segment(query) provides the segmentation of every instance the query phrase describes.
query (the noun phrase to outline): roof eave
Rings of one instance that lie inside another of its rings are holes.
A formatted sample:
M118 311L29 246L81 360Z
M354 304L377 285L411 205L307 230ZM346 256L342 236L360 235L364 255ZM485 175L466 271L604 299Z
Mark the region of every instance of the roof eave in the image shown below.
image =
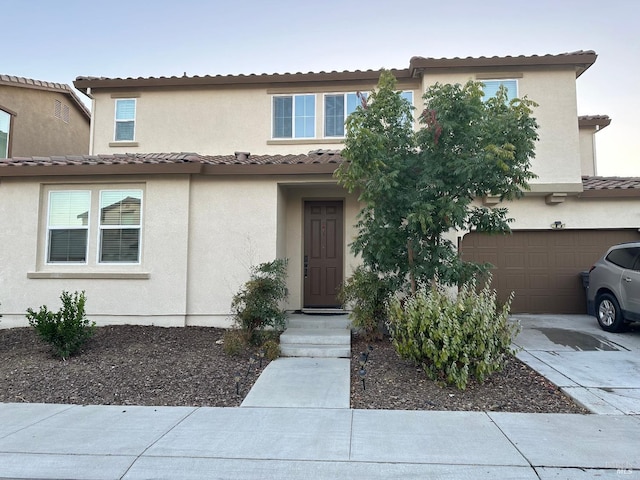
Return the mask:
M279 74L209 76L177 77L121 78L105 78L77 77L74 83L75 88L86 94L88 89L110 89L133 88L166 87L229 86L274 86L291 83L312 84L330 82L369 82L376 83L379 79L381 70L368 70L364 71L357 71ZM409 69L392 69L391 71L398 80L411 79Z

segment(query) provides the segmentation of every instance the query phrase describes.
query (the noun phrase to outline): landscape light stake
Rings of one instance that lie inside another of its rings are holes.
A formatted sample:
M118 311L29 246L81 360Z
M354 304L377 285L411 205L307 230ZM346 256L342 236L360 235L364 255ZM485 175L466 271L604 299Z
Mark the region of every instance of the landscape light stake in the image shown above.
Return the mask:
M252 367L256 360L255 359L253 356L250 356L249 361L249 363L245 377L248 377L248 375Z
M366 371L364 367L362 367L359 371L359 375L361 379L362 383L363 391L367 390L366 389L365 381Z
M264 348L261 348L258 353L259 359L259 368L262 368L263 364L263 360L265 356L265 352Z
M240 373L236 373L235 377L234 378L236 386L236 395L239 395L239 389L240 385L241 377Z

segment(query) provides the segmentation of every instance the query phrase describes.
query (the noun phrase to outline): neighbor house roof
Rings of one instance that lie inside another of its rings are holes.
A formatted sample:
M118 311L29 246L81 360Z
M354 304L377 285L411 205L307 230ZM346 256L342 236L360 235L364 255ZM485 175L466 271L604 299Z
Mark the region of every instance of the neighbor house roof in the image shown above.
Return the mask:
M585 116L579 116L578 119L579 123L579 127L594 127L597 131L601 130L610 124L611 120L609 116L605 115L589 115Z
M304 154L276 155L252 155L247 152L237 152L233 155L202 155L194 153L145 153L59 156L45 157L19 157L7 159L0 159L0 177L39 176L126 174L162 174L175 173L224 175L231 174L261 174L265 175L302 174L331 174L344 159L336 150L317 150Z
M15 76L0 74L0 85L6 85L14 87L26 88L50 91L64 94L69 97L72 102L81 112L87 119L90 119L91 113L87 107L69 85L65 84L50 82Z
M117 78L80 76L74 81L74 86L85 94L89 94L88 88L106 88L115 89L141 87L212 86L233 85L237 86L248 85L264 85L273 87L289 83L308 84L321 83L329 81L350 82L377 82L381 70L357 70L353 71L309 72L238 75L221 75L187 76L185 71L184 76L158 77ZM427 70L452 69L473 69L509 67L572 66L576 69L576 76L580 75L595 62L597 55L593 50L557 54L522 56L447 58L436 58L414 57L410 59L409 69L390 69L399 81L412 79L421 75Z
M586 176L582 178L584 190L582 194L583 197L636 197L640 196L640 177L613 177L591 176Z

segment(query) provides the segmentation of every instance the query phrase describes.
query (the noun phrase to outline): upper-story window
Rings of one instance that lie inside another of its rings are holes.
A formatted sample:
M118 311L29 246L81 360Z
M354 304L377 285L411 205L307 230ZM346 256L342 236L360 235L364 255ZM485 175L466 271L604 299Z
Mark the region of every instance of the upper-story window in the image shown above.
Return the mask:
M115 104L115 130L114 141L134 141L135 129L136 103L136 99L116 99Z
M518 88L517 80L513 79L508 79L502 80L481 80L484 86L483 90L485 95L484 96L485 101L490 98L494 97L497 93L500 86L504 86L507 91L507 100L509 101L513 99L518 97Z
M315 138L315 95L311 94L306 94L302 95L273 96L273 138L279 139L294 138Z
M9 141L10 137L11 115L4 111L0 110L0 158L8 158L9 154Z
M324 122L325 124L324 137L344 137L345 133L345 122L347 117L356 110L356 109L362 102L357 93L343 93L339 94L326 94L324 97ZM366 93L359 94L366 99Z

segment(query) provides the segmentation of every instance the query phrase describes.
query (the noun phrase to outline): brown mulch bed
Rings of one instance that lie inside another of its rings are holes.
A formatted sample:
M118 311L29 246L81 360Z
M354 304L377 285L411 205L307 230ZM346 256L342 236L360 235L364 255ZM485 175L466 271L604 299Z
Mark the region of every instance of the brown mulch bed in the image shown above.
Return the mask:
M427 378L421 367L410 361L401 359L395 351L389 339L369 343L354 335L352 339L352 351L351 402L352 408L361 409L441 410L460 411L493 411L539 413L576 413L583 414L589 412L576 404L552 383L516 358L512 356L504 369L491 375L482 385L472 379L463 392L452 386L442 385ZM365 364L364 387L359 373L360 367L360 357L362 352L370 352Z
M186 327L170 328L125 325L100 327L81 353L64 362L52 357L50 348L38 338L32 328L0 329L0 402L30 402L86 404L207 406L233 407L239 405L269 361L264 358L261 368L255 350L246 349L238 356L226 355L220 342L225 330L208 327ZM419 367L399 359L388 340L374 343L366 365L365 390L358 375L360 354L369 345L354 335L353 344L351 399L352 408L426 410L491 410L519 412L586 413L544 378L515 359L509 362L505 370L492 376L482 385L472 383L462 392L452 387L443 387L427 379Z

